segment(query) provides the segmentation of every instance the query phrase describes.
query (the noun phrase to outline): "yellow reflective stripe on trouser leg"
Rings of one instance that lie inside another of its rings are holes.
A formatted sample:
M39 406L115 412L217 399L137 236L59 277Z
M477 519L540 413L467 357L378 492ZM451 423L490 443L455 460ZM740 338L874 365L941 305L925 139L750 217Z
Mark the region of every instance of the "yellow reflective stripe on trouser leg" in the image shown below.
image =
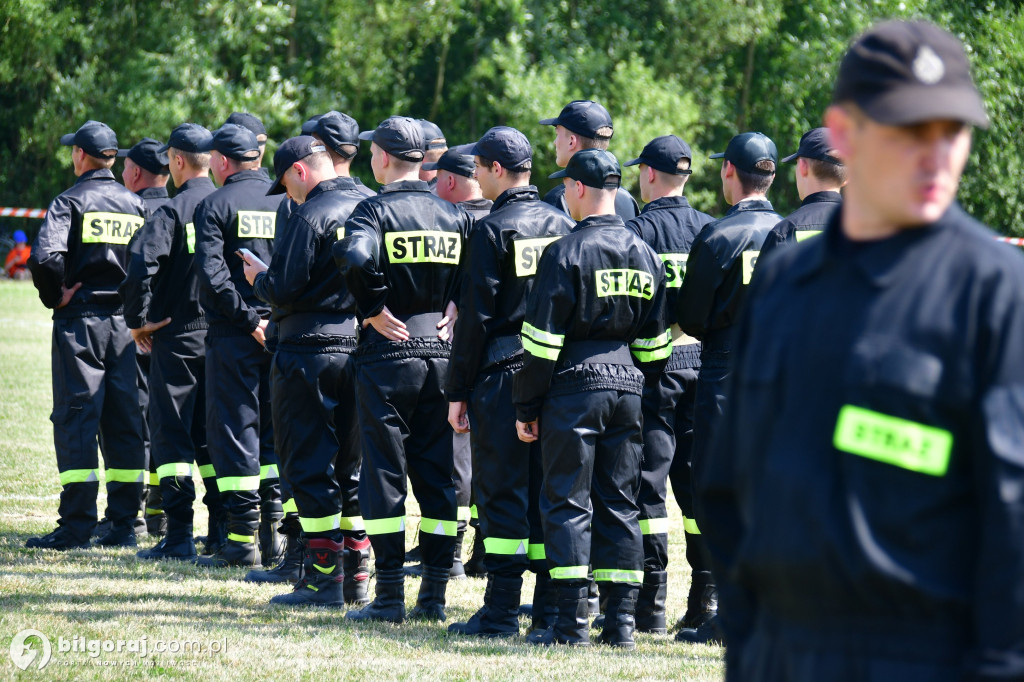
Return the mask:
M605 582L634 583L642 583L644 575L642 570L614 569L593 569L594 581Z
M148 484L152 486L159 485L159 474L156 472L148 472Z
M683 516L683 522L684 532L690 534L697 535L701 534L701 533L695 520L691 518Z
M563 566L559 567L552 567L550 570L550 577L553 579L563 580L574 579L586 579L589 572L588 566Z
M478 507L476 504L470 505L470 519L479 519Z
M282 512L286 514L289 513L296 513L298 512L296 503L293 497L283 502L282 507Z
M99 480L98 475L98 469L75 469L60 472L60 482L62 486L73 483L92 482L96 482Z
M420 532L433 535L440 535L454 537L457 535L457 521L451 520L432 519L422 516L420 526Z
M530 543L528 546L528 556L529 560L542 560L546 559L546 551L544 543ZM486 537L485 542L486 544Z
M260 468L260 480L275 479L280 478L278 465L274 464L262 465Z
M457 521L469 521L471 517L471 511L470 507L457 507Z
M484 537L484 544L485 552L489 554L502 555L528 555L529 542L527 538L519 539L496 538L492 537Z
M333 514L325 517L312 518L299 516L299 521L303 531L308 533L323 532L327 532L339 529L340 518L340 514Z
M648 535L667 534L669 531L669 519L665 517L661 518L639 519L638 523L641 530L642 535Z
M136 483L144 483L146 472L142 469L114 469L110 468L105 470L105 478L107 483L115 482Z
M364 520L362 516L352 516L348 517L344 516L340 516L340 530L359 531L365 531L366 529Z
M227 477L220 477L217 479L218 487L220 492L246 491L258 491L260 478L257 474L253 476Z
M191 464L178 462L161 465L157 468L157 474L158 478L173 477L192 477L192 469Z
M393 517L378 519L369 519L364 517L364 523L367 534L372 535L376 535L401 532L405 532L405 515L398 517Z
M200 475L203 479L214 478L216 475L215 470L213 464L205 464L198 467Z

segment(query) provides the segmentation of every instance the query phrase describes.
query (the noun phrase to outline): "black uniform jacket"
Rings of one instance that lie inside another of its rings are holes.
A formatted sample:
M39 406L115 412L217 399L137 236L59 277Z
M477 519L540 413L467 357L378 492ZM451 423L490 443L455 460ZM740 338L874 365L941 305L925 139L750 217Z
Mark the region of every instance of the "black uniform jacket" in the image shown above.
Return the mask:
M773 210L769 200L743 200L731 207L724 217L706 225L692 243L687 264L687 272L676 300L675 318L684 333L705 340L717 340L718 331L727 329L734 324L745 297L759 250L767 232L782 218Z
M806 646L851 648L863 654L920 658L962 668L964 679L1024 679L1024 394L1024 259L954 205L938 222L878 242L854 244L841 236L838 213L822 236L779 251L757 275L737 329L737 349L724 418L706 473L696 484L703 534L715 562L730 656L738 656L755 620L806 628Z
M140 189L137 193L143 200L151 214L158 208L168 202L170 198L166 186L157 186Z
M467 212L475 221L489 214L493 204L491 200L480 198L461 202L460 201L457 205Z
M615 208L616 213L624 222L628 222L641 212L636 201L625 188L619 187L616 195ZM565 190L565 185L561 181L542 198L545 202L569 215L569 210L564 198Z
M269 318L270 308L257 298L244 276L243 261L235 252L241 248L246 248L262 261L269 264L273 255L279 205L286 195L265 195L271 183L267 175L259 170L242 170L227 178L223 186L205 198L196 209L194 219L196 230L196 258L201 286L200 297L212 334L250 334L262 320Z
M546 394L605 389L627 391L640 396L645 378L641 370L657 373L671 353L671 335L664 322L665 288L664 268L656 253L625 226L617 215L590 216L576 225L572 232L547 246L540 260L534 287L529 296L522 331L525 363L514 379L513 395L519 421L528 422L537 418ZM571 364L563 359L574 344L587 341L618 342L629 346L633 364Z
M766 236L760 252L761 258L782 244L792 244L821 233L826 225L841 206L842 198L839 193L831 191L811 193L803 199L800 207L777 224Z
M459 305L459 316L456 324L446 389L449 401L467 401L485 361L488 344L498 337L516 337L520 332L525 313L527 297L533 285L540 256L547 245L570 232L575 224L566 214L541 201L536 186L507 189L495 200L490 214L475 223L467 243ZM509 346L509 352L521 352L521 343L517 340Z
M62 285L68 288L81 281L82 285L68 305L54 314L60 317L74 317L95 312L110 313L121 308L121 300L116 289L124 279L127 247L132 236L144 223L148 212L142 199L119 184L110 170L101 169L84 172L72 187L56 197L51 203L33 246L28 265L41 301L48 309L60 304Z
M253 287L257 297L272 306L272 320L280 324L282 319L296 314L311 313L310 320L328 321L342 312L354 317L355 301L349 292L343 277L334 263L333 247L344 234L345 222L357 204L366 198L350 178L339 177L321 182L310 191L304 203L294 206L286 225L282 225L275 242L274 256L267 271L256 276ZM354 325L346 335L355 336ZM304 325L307 332L312 326Z
M127 274L119 289L125 304L125 318L129 328L138 329L149 321L158 322L168 317L172 318L171 323L157 331L155 335L174 334L179 331L205 328L206 322L199 301L199 285L195 264L196 229L193 220L195 209L201 201L215 190L213 182L207 177L189 179L179 188L177 194L150 215L145 224L135 235L129 247Z

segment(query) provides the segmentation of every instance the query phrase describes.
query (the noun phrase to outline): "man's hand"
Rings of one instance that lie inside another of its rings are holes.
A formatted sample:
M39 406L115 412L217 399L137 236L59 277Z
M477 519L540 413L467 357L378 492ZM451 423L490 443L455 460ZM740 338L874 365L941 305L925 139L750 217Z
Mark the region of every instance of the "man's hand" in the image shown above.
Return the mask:
M145 353L151 352L152 348L152 334L170 323L172 318L169 317L159 322L147 322L144 326L137 329L131 329L129 330L139 350Z
M520 440L527 443L530 443L538 440L539 436L539 421L535 420L525 423L518 420L516 422L516 428L517 434Z
M258 274L267 270L269 268L261 261L252 261L248 259L244 259L244 275L249 284L253 285L255 279Z
M467 410L468 406L466 401L455 401L449 403L448 421L456 433L467 433L471 430L467 414Z
M250 333L261 345L265 346L266 342L265 331L268 325L268 321L261 319L256 328Z
M392 315L385 306L376 316L364 319L363 323L363 327L371 326L383 336L387 339L393 341L407 341L410 337L406 325L400 320Z
M452 341L453 337L453 328L458 316L458 309L454 302L450 301L447 305L444 312L444 317L437 323L438 333L438 338L443 341Z
M74 295L81 287L83 283L79 282L74 284L71 288L65 288L62 283L61 290L62 293L61 300L58 305L56 305L54 309L59 309L64 307L69 304Z

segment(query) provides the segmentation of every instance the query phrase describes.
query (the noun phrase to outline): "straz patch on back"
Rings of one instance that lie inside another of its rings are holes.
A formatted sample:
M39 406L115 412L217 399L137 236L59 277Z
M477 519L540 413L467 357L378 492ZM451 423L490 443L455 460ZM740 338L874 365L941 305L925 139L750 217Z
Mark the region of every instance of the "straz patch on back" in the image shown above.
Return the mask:
M195 246L196 240L195 227L193 222L190 222L184 225L185 237L188 253L193 254L195 253Z
M535 275L537 271L539 260L546 246L560 238L558 235L553 237L531 238L513 240L513 250L515 262L515 272L517 277L526 277Z
M685 275L688 258L688 254L667 253L658 255L663 262L666 269L666 282L665 286L668 288L678 288L682 286L683 280Z
M144 219L138 215L103 212L86 212L83 217L82 236L81 243L103 243L127 245L134 233L144 224Z
M458 265L461 255L461 238L458 233L439 231L405 231L384 234L386 252L391 263L434 263L452 265Z
M269 239L274 239L276 231L276 212L266 211L238 211L238 228L237 237L244 239L252 239L256 238Z
M595 280L598 297L617 296L629 296L649 299L653 298L653 275L647 272L629 269L609 269L596 271Z
M927 475L942 476L947 472L953 446L953 435L946 430L895 417L853 405L844 405L840 410L833 438L834 447L838 450Z
M750 283L759 255L759 251L744 251L742 254L742 282L745 286Z

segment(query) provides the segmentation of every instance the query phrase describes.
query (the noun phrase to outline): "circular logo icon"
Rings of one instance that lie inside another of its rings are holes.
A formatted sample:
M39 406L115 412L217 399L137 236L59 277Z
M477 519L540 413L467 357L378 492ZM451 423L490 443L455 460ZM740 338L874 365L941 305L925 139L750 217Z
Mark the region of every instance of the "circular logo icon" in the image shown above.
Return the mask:
M10 646L10 656L15 665L22 670L26 670L31 666L41 670L46 666L50 659L52 651L50 641L46 635L36 629L25 629L15 635Z
M919 50L912 66L913 71L918 80L927 85L933 85L939 82L945 74L945 67L943 61L935 51L927 46L922 46Z

